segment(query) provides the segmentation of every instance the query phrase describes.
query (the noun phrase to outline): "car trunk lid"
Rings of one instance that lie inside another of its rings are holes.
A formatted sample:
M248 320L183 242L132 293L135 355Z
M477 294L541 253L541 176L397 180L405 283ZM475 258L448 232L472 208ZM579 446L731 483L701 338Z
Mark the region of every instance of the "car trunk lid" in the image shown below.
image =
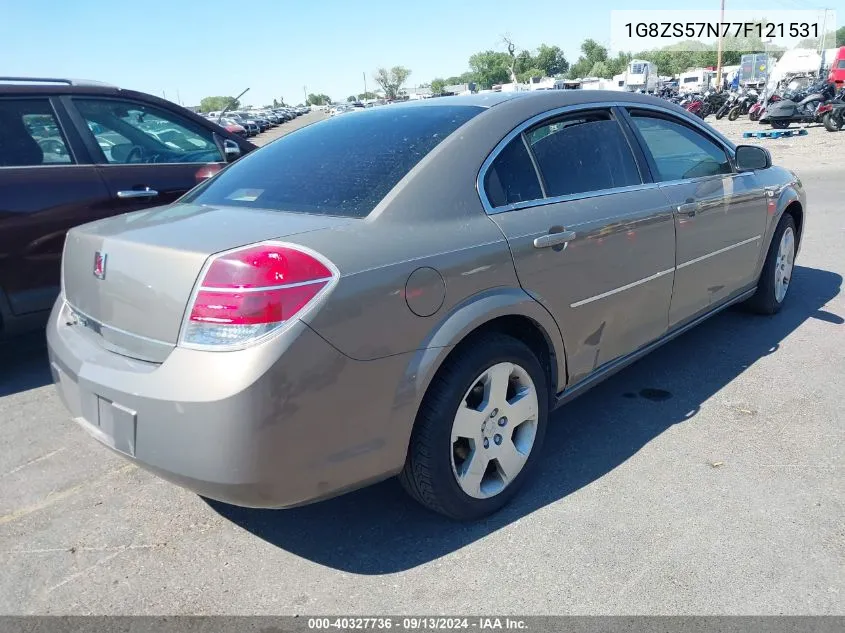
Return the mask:
M336 217L255 209L178 204L119 216L77 227L68 232L62 266L63 293L76 321L101 337L106 347L132 357L161 362L177 342L183 318L198 277L207 259L215 253L266 240L279 239L344 224L350 220Z

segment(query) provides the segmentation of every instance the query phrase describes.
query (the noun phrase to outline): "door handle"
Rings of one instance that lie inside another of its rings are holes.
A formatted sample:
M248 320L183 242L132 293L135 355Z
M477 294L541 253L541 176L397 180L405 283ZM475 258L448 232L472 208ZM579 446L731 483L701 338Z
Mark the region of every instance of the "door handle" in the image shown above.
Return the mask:
M159 192L148 187L144 189L134 190L125 190L116 192L119 199L135 199L150 198L158 196Z
M562 244L565 244L575 239L576 233L572 231L562 231L560 232L552 233L535 238L533 243L535 248L541 248L558 246Z
M683 204L677 205L677 210L678 214L683 215L690 217L694 217L701 209L700 203L688 201Z

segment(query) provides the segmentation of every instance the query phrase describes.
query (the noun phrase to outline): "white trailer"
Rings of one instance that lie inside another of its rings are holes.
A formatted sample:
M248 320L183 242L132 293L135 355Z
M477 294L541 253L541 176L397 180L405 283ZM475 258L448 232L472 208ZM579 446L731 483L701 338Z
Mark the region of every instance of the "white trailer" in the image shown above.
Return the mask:
M628 65L625 75L625 90L632 92L636 92L643 91L647 93L652 93L656 91L658 87L658 70L655 63L644 60L633 59Z
M691 71L681 74L679 78L679 92L682 94L701 93L711 87L711 82L716 72L703 69L696 69Z

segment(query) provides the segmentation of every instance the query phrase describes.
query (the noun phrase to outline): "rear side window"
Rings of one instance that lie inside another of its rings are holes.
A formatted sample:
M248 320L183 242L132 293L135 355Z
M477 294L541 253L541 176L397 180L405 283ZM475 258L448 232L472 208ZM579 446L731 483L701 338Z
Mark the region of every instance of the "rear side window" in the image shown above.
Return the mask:
M214 178L187 195L180 201L206 205L223 205L352 217L365 217L410 170L452 132L481 112L483 107L432 105L414 107L388 106L366 110L330 119L301 129L277 140L237 161Z
M511 141L499 154L490 166L485 176L484 185L488 200L493 207L501 207L511 204L543 198L541 187L535 170L521 135Z
M618 123L605 110L577 114L535 127L526 134L540 171L549 197L570 195L636 185L642 182L634 155Z
M7 100L0 100L0 167L12 167L69 164L73 162L65 140L48 99L23 99Z

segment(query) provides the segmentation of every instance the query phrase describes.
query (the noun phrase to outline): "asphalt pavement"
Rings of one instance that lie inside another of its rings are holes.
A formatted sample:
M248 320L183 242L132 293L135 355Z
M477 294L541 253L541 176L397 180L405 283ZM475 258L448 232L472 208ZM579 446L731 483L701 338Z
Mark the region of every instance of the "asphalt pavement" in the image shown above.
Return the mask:
M507 510L477 524L456 524L415 506L393 480L330 501L287 511L244 510L210 502L152 476L107 451L70 420L51 384L42 337L35 334L0 349L0 614L842 614L845 610L845 413L845 300L840 292L845 271L845 185L841 163L845 135L815 130L805 139L807 152L786 153L779 161L799 172L809 193L806 233L785 308L775 317L760 317L732 308L672 342L553 414L538 475ZM811 151L820 140L838 145L838 158Z

